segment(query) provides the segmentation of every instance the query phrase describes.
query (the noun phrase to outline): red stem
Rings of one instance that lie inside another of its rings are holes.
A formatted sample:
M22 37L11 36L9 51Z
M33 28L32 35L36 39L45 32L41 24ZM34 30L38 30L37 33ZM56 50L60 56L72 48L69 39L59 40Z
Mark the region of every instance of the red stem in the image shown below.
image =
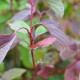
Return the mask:
M34 56L33 49L31 49L31 52L33 63L35 74L37 74L35 63Z
M33 0L31 0L31 19L30 30L31 34L32 32L32 26L33 14Z
M80 60L80 56L78 59L71 64L65 68L52 74L53 75L59 74L63 72L67 69L71 67L75 64L76 64L76 62Z
M41 12L38 10L36 10L36 13L38 13L39 17L40 22L42 18Z
M31 0L31 18L30 31L30 40L31 46L33 44L32 31L32 27L33 15L33 0ZM33 49L31 49L31 52L33 64L35 73L35 75L37 71L36 70L35 62L34 57Z
M29 33L27 34L30 34L29 30L27 28L23 27L21 27L20 29L19 27L19 31L21 29L27 29L25 30Z
M11 12L12 17L13 15L13 0L11 0L10 2Z
M17 31L21 29L26 29L26 30L30 36L30 33L28 29L24 27L22 27L17 30ZM29 43L25 41L29 46L31 45Z

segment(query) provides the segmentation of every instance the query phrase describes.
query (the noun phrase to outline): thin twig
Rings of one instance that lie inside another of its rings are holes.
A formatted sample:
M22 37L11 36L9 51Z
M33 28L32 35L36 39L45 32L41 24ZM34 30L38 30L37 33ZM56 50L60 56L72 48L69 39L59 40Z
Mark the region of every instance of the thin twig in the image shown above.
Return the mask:
M71 64L65 68L59 71L54 72L52 75L56 75L61 73L65 71L67 69L71 67L77 63L80 59L80 56L78 59Z

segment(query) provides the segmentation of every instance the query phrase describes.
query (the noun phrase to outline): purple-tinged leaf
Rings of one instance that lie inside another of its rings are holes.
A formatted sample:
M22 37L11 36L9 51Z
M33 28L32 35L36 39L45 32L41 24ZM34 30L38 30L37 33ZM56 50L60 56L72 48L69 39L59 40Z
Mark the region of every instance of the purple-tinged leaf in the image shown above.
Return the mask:
M64 60L75 56L77 54L76 51L70 49L70 47L68 48L66 48L62 54L60 54L62 59Z
M70 42L69 47L67 47L63 53L60 55L62 55L61 58L63 59L67 59L71 57L75 57L73 56L77 55L77 45L74 40L69 37L68 36L69 42Z
M66 49L67 48L69 47L69 39L68 38L62 30L60 24L51 19L46 19L48 20L45 20L39 23L38 24L43 25L48 31L50 33L50 37L53 38L55 37L56 38L56 42L55 40L54 44L58 51L59 49L61 57ZM70 57L69 55L68 57ZM36 24L36 25L37 25L37 24Z
M78 61L75 65L70 68L66 69L64 78L66 79L64 80L79 80L80 68L80 61Z
M80 35L80 23L76 21L73 21L70 28L72 34L77 37Z
M70 20L66 20L64 21L60 19L61 20L59 20L62 26L62 29L65 33L68 27L69 29L70 27L70 22L71 24Z
M47 38L43 40L38 42L39 43L34 44L31 46L29 47L32 48L43 47L48 46L55 42L56 40L56 38Z
M17 31L12 34L8 35L4 35L0 36L0 64L1 64L7 53L10 49L10 48L14 41L16 36Z
M13 48L21 41L25 41L27 45L28 44L29 45L24 39L20 38L15 39L16 37L17 32L21 29L23 28L20 28L13 33L9 35L0 35L0 64L1 64L5 57L8 51Z
M14 15L11 19L12 21L13 19L13 23L14 22L22 20L20 21L26 21L30 19L31 17L31 10L23 10L19 12ZM35 11L34 9L33 14Z

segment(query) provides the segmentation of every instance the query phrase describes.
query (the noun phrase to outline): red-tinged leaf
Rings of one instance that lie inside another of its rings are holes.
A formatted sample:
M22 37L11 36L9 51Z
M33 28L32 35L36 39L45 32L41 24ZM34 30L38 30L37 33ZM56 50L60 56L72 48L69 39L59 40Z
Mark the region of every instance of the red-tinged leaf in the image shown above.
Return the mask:
M54 44L56 48L56 49L60 51L60 54L63 54L66 49L68 48L70 43L68 38L62 30L60 24L55 21L51 19L46 19L48 20L45 20L39 23L38 24L43 25L48 31L50 34L51 39L52 38L55 37L56 38L56 42L55 40ZM69 55L68 57L70 57ZM37 25L37 24L36 24L36 25Z
M43 67L38 73L37 71L37 76L38 74L41 78L46 79L51 75L50 73L51 71L55 71L55 68L48 66Z
M80 67L80 61L78 61L75 65L70 68L66 69L64 78L66 79L64 80L79 80Z
M14 15L11 19L12 21L13 19L13 23L14 22L22 20L20 21L26 21L30 19L31 14L31 10L23 10L19 12ZM35 11L34 9L33 14Z
M73 21L70 28L72 34L77 37L80 35L80 23L76 21Z
M38 42L39 43L34 44L31 46L29 47L32 48L43 47L48 46L55 42L56 40L56 38L47 38L43 40Z
M27 0L27 5L26 3L27 8L31 8L31 1L29 0ZM33 0L33 6L36 7L39 1L40 0Z

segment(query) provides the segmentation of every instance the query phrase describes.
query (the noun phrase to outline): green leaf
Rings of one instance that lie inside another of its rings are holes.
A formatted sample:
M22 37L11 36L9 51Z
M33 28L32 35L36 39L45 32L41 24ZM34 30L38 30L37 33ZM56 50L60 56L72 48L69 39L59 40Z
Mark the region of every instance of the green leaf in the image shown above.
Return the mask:
M4 68L4 63L1 63L0 66L0 72L4 71L5 67Z
M18 48L20 52L20 59L23 65L28 68L33 68L33 65L30 59L30 53L28 48L23 47L19 46Z
M26 74L26 77L29 79L33 78L32 77L31 72L29 70Z
M36 36L40 35L47 32L47 29L42 26L39 26L36 30L35 35L36 33Z
M53 76L55 75L49 77L49 79L47 80L64 80L64 74L62 73L57 75Z
M24 33L22 33L18 32L16 36L18 38L23 38L26 42L30 43L30 39L29 39L28 35L27 35ZM21 41L19 44L26 48L27 46L28 48L28 44L26 44L26 43Z
M21 21L17 21L13 23L7 23L9 24L11 29L14 30L16 30L22 27L24 27L28 29L29 31L30 29L30 28L25 22ZM24 29L20 29L22 30L19 30L19 32L26 33L28 32Z
M5 72L3 75L1 79L4 80L12 80L16 78L21 76L22 74L26 72L26 70L25 69L17 68L13 68L15 69L10 69L10 70Z
M21 41L19 44L24 47L26 47L24 48L28 47L28 43L27 45L26 43Z
M2 76L5 69L4 64L5 63L1 63L0 66L0 78Z
M52 9L58 16L63 17L64 13L64 6L62 2L62 0L46 0L48 4L49 4Z
M34 50L35 56L34 54L35 62L36 63L43 57L45 53L40 51L41 50Z
M6 1L2 0L0 0L0 12L1 12L5 10L9 10L9 5L6 4Z
M26 8L25 4L26 2L26 0L20 0L19 2L20 6L18 7L20 11L21 10L22 10Z
M67 2L68 1L64 0L64 11L65 9L64 13L64 17L67 18L68 15L69 17L70 13L71 15L73 11L72 4Z
M11 16L11 14L7 12L5 15L3 14L0 15L0 23L6 23L6 22Z

